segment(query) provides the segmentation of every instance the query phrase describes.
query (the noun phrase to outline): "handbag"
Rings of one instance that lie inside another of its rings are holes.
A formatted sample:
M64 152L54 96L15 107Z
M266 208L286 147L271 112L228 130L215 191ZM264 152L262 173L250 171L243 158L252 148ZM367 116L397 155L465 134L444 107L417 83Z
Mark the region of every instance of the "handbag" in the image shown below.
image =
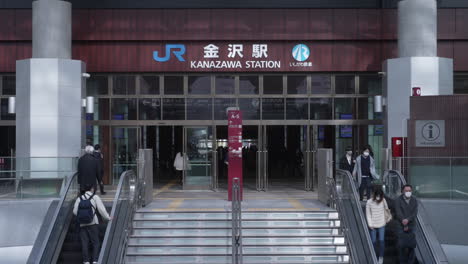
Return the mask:
M389 209L386 201L384 198L384 212L385 222L388 223L392 220L392 215L390 209Z
M402 248L412 248L412 249L416 248L416 237L414 233L415 232L410 231L408 232L403 232L399 234L399 246Z

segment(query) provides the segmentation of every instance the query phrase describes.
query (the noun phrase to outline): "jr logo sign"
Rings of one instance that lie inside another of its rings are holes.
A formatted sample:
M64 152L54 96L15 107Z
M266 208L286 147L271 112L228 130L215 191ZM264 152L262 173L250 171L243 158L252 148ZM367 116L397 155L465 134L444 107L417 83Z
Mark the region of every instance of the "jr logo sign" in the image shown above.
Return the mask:
M186 60L181 56L184 55L186 50L185 45L181 44L166 44L165 52L165 56L163 57L159 57L158 52L159 51L154 51L153 54L153 59L159 62L164 62L169 61L171 56L171 52L173 53L178 60L182 62Z

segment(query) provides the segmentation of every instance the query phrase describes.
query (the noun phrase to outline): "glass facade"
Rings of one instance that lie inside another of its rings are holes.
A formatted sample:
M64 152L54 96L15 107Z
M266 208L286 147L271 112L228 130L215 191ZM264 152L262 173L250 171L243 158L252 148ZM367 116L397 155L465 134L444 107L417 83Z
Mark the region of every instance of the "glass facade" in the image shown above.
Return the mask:
M322 73L300 74L208 74L198 73L196 74L93 74L87 81L87 94L95 97L95 113L86 115L87 123L87 144L101 144L105 150L108 160L112 161L107 168L111 179L117 177L120 172L133 164L137 148L148 144L153 140L161 140L159 144L166 144L163 138L170 136L175 139L181 132L177 129L167 135L157 134L166 131L155 127L166 126L190 127L205 124L218 126L227 124L227 107L240 107L246 127L256 127L265 124L272 126L297 126L304 130L308 126L316 132L318 146L335 148L336 158L340 157L347 146L352 146L356 151L362 144L370 144L376 149L381 148L383 139L382 115L373 112L373 95L382 94L381 80L377 74L326 74ZM7 113L8 97L15 94L15 77L11 75L0 75L1 120L5 122L14 122L15 116ZM457 91L464 91L464 77L456 79ZM181 142L166 142L175 146ZM379 156L379 151L374 152Z

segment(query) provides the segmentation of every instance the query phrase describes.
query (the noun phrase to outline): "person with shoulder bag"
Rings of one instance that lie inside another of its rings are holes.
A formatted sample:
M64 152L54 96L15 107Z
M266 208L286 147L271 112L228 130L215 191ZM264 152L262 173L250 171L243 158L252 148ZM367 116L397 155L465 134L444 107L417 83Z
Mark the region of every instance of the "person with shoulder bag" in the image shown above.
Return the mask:
M386 224L390 222L392 218L392 216L385 198L383 191L381 187L376 187L372 196L372 199L367 200L366 207L366 216L369 229L375 252L380 264L384 263L383 262L385 249L385 228Z

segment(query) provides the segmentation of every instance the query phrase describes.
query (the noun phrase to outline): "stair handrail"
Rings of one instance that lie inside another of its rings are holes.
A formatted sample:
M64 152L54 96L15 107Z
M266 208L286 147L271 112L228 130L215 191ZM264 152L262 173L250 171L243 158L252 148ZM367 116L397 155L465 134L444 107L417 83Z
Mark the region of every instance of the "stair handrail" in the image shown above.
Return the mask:
M417 247L420 251L423 245L419 243L423 242L430 252L428 252L432 257L432 263L449 263L444 251L441 245L431 227L429 223L424 219L423 215L427 215L423 205L420 200L418 203L418 211L416 224L421 231L422 235L420 238L424 241L418 241ZM396 170L388 170L384 172L383 181L384 179L385 189L386 193L392 195L391 199L397 199L401 193L403 186L407 184L406 180L400 171ZM426 253L419 255L422 257L427 257ZM425 258L425 263L429 262Z
M241 199L240 181L237 177L233 179L232 188L232 208L231 212L232 218L232 264L243 264L242 233Z
M346 225L342 229L346 238L348 247L351 253L350 256L353 263L358 263L362 264L366 263L371 264L378 263L371 238L367 227L367 223L361 205L355 182L349 171L337 169L335 171L335 179L332 178L328 179L328 185L331 190L331 202L334 202L342 224ZM353 220L351 216L346 213L346 206L342 200L349 199L354 208L351 208L355 214ZM356 239L352 232L353 227L359 229L360 243L354 243L350 240ZM356 249L357 246L364 246L361 250ZM363 252L364 249L368 252Z
M103 264L118 264L123 263L128 243L129 236L132 231L132 223L134 215L140 204L139 201L140 197L141 183L133 169L122 172L113 202L111 213L112 220L108 223L103 241L98 263Z

